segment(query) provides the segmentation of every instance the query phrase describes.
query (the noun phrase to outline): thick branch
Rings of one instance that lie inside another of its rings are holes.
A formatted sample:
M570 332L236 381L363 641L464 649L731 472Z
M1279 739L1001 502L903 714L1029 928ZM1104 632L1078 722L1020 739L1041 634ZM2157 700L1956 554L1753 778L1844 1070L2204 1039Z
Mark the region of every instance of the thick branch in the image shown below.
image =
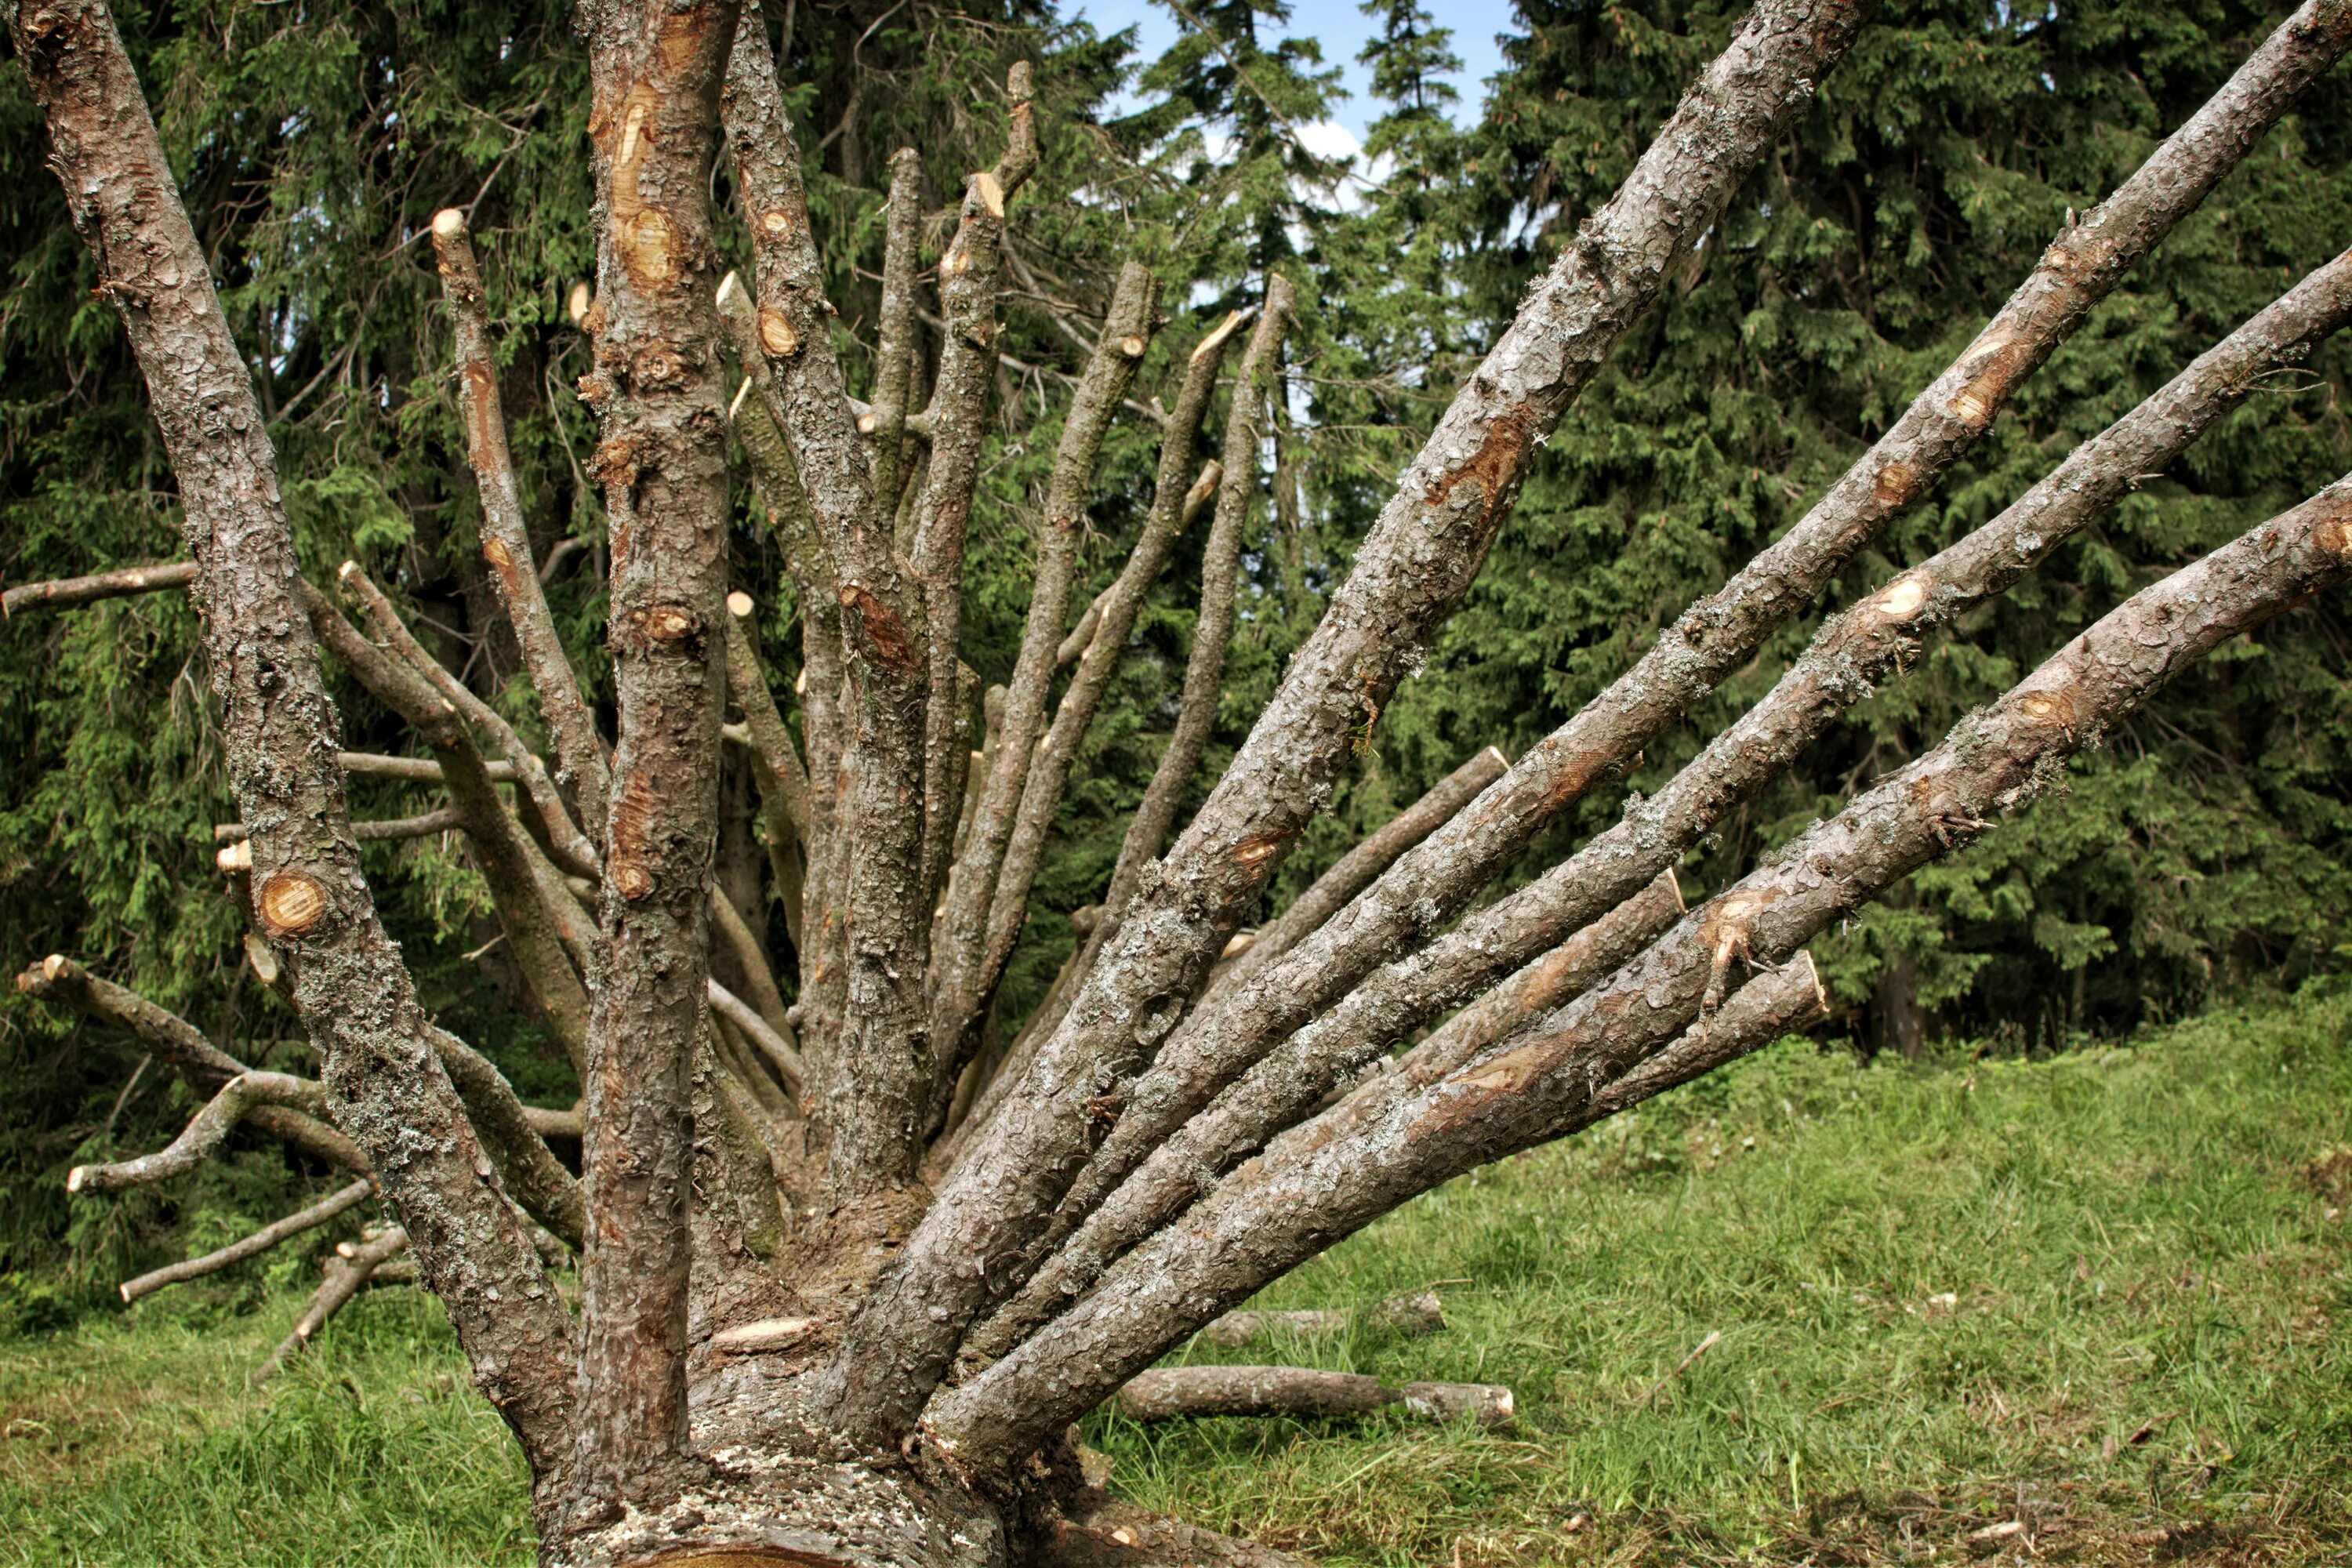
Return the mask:
M196 564L191 561L126 568L89 575L21 584L0 593L0 616L10 616L22 612L75 607L106 599L189 586L196 574Z
M887 1443L901 1436L950 1361L966 1326L1002 1280L970 1263L1025 1247L1086 1152L1104 1087L1129 1078L1177 1020L1168 998L1188 996L1262 888L1274 860L1321 805L1361 726L1375 715L1461 597L1508 510L1533 452L1616 342L1654 301L1671 268L1696 243L1801 100L1854 37L1862 8L1844 0L1763 0L1670 119L1617 195L1594 215L1444 415L1364 543L1321 624L1292 660L1276 697L1160 871L1118 918L1121 929L1026 1080L1038 1090L1018 1114L1003 1110L985 1126L906 1248L894 1283L871 1297L846 1331L820 1405L858 1441Z
M855 427L835 355L799 163L757 5L745 7L727 74L724 111L730 148L753 237L758 341L767 375L752 374L790 447L836 576L857 738L845 755L846 792L836 829L846 951L839 1030L820 1058L827 1182L845 1196L898 1184L914 1173L925 1058L923 985L930 909L921 880L922 814L907 805L923 799L925 718L930 683L916 584L895 550L894 518L872 493L866 448ZM819 968L834 916L827 887Z
M1471 807L1401 859L1339 915L1189 1024L1135 1097L1163 1128L1201 1103L1279 1039L1352 991L1379 964L1441 927L1571 803L1625 767L1701 698L1752 657L1764 637L1822 590L1851 554L1978 439L2011 391L2249 148L2311 78L2352 43L2352 4L2305 6L2234 79L2082 226L2066 230L1985 331L1796 527L1761 552L1721 591L1693 606L1627 674L1524 756ZM1552 884L1573 901L1545 931L1547 942L1580 928L1670 864L1689 842L1640 843L1632 824ZM1733 763L1766 770L1737 788L1752 791L1786 759L1731 750ZM1520 950L1488 975L1523 961L1541 945ZM1605 864L1606 879L1580 874Z
M215 1273L268 1250L294 1236L325 1224L369 1198L375 1191L373 1181L362 1179L352 1183L317 1203L286 1216L211 1253L163 1267L124 1282L118 1288L125 1305L163 1288Z
M228 1080L169 1146L154 1153L115 1163L73 1166L66 1184L69 1193L103 1194L162 1181L187 1173L217 1152L238 1122L255 1107L265 1104L284 1106L312 1113L325 1110L326 1091L319 1082L276 1072L248 1071Z
M1472 1014L1514 1011L1510 992L1532 986L1538 995L1549 969L1534 956L1581 930L1671 866L1725 815L1753 796L1881 680L1918 658L1925 631L1992 598L2111 507L2144 475L2162 470L2256 384L2263 373L2295 363L2352 316L2352 256L2320 268L2101 435L2090 440L1992 521L1829 625L1767 698L1722 734L1674 780L1538 881L1365 980L1280 1053L1276 1082L1328 1084L1327 1071L1353 1071L1367 1057L1523 963L1534 967L1448 1026L1456 1035L1476 1026ZM1266 991L1187 1027L1137 1087L1133 1104L1072 1193L1073 1204L1105 1179L1114 1179L1251 1059L1268 1032L1255 1007L1276 1005ZM1476 890L1486 863L1448 852L1441 834L1412 892L1452 909Z
M599 917L606 959L588 1031L583 1170L593 1226L582 1272L576 1478L590 1517L672 1485L687 1443L686 1364L693 1173L692 1076L705 1014L711 868L717 839L729 487L709 189L721 81L738 17L726 0L666 6L596 5L585 12L593 99L590 131L599 219L596 298L583 322L594 352L583 395L600 419L594 474L604 487L612 533L608 627L619 716Z
M513 472L479 271L463 211L452 207L436 214L430 227L445 298L450 314L470 466L477 479L481 506L481 552L513 630L553 740L560 775L575 789L591 840L601 843L612 787L605 750L546 602Z
M1161 1227L1276 1133L1307 1118L1327 1097L1369 1067L1377 1066L1412 1026L1388 1021L1419 1009L1393 1005L1401 993L1421 1002L1434 989L1425 980L1433 968L1442 974L1515 934L1514 897L1450 933L1434 966L1408 958L1366 984L1373 1002L1358 1010L1354 998L1293 1037L1155 1146L1120 1140L1129 1122L1124 1119L1076 1180L1036 1249L1044 1260L1020 1291L974 1331L963 1352L967 1363L999 1357L1073 1301L1129 1249ZM1466 1039L1495 1020L1519 1028L1613 972L1671 927L1685 909L1670 871L1448 1023L1439 1037Z
M1417 1193L1476 1165L1560 1135L1720 1059L1754 984L1717 1004L1736 968L1786 963L1813 935L1913 869L1980 836L2063 773L2064 759L2094 742L2179 670L2214 647L2352 574L2352 479L2127 600L1993 705L1963 721L1943 745L1891 776L1730 889L1692 912L1641 958L1537 1028L1451 1074L1392 1073L1289 1134L1108 1274L1093 1295L975 1380L936 1401L926 1423L967 1468L1023 1454L1228 1305Z

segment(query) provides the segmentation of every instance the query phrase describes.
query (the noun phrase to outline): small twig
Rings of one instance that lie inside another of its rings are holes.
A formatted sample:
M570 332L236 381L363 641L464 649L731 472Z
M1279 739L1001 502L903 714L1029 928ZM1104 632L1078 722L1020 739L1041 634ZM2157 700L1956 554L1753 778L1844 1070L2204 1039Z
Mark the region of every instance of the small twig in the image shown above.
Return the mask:
M1647 1405L1662 1390L1700 1359L1721 1337L1721 1331L1710 1331L1701 1342L1674 1369L1654 1384L1635 1403L1637 1408Z

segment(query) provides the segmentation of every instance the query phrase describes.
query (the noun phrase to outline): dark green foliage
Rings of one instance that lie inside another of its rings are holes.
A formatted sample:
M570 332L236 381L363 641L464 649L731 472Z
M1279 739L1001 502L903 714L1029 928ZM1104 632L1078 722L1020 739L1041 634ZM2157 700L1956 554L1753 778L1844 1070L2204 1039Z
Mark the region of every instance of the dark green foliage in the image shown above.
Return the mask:
M1400 699L1392 733L1437 734L1440 758L1492 740L1515 749L1555 725L1627 666L1662 624L1793 521L1990 316L2063 222L2109 192L2223 80L2288 6L2100 1L2048 10L1959 0L1895 0L1802 112L1793 135L1747 185L1654 321L1625 345L1564 424L1428 676ZM1949 1023L2032 1041L2179 1011L2223 985L2327 963L2352 871L2343 766L2352 715L2340 606L2326 602L2292 616L2196 669L2075 773L2075 789L1916 881L1916 909L1876 908L1814 949L1858 1029L1876 1032L1874 986L1893 953L1918 959L1918 998ZM1696 858L1689 879L1708 890L1907 757L2132 591L2342 474L2352 459L2342 401L2352 353L2341 341L2254 397L2168 472L1880 693ZM2340 73L2318 89L2022 390L1976 455L1844 575L1837 603L1975 527L2352 235L2352 103ZM1462 274L1490 322L1622 178L1690 76L1727 35L1741 5L1523 0L1525 24L1463 165L1475 244ZM1775 679L1819 619L1793 626L1650 757L1633 785L1652 789ZM1587 832L1615 809L1602 799L1577 825Z

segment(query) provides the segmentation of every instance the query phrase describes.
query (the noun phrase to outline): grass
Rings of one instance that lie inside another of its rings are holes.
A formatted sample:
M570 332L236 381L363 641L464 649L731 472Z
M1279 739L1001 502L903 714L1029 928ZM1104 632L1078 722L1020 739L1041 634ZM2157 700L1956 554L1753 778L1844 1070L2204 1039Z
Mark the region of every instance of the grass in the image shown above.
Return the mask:
M1298 1360L1384 1376L1507 1383L1517 1393L1519 1418L1499 1430L1369 1422L1220 1421L1150 1428L1098 1416L1087 1427L1129 1497L1346 1563L1848 1563L1978 1560L2313 1564L2352 1558L2352 1354L2332 1325L2352 1304L2352 996L2315 994L2254 1012L2231 1012L2052 1061L1867 1067L1794 1041L1577 1140L1496 1167L1436 1192L1265 1292L1267 1306L1348 1304L1436 1283L1450 1321L1440 1335L1262 1345L1228 1359ZM436 1310L408 1290L365 1297L278 1385L255 1395L242 1379L293 1313L287 1297L254 1314L208 1317L203 1298L0 1348L0 1564L516 1565L530 1560L520 1468L498 1423L470 1394ZM1685 1371L1673 1369L1711 1331L1722 1337Z

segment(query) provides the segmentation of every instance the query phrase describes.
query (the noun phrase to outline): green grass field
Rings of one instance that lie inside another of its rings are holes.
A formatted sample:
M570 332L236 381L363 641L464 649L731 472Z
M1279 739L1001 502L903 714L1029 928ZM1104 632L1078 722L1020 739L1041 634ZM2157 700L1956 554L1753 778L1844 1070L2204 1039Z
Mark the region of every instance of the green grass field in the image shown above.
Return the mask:
M1507 1383L1520 1412L1507 1428L1232 1420L1151 1429L1097 1416L1087 1431L1129 1498L1340 1563L2341 1563L2352 1559L2352 1362L2337 1327L2352 1291L2352 997L2312 995L2256 1012L2232 1012L2051 1061L1868 1067L1796 1040L1585 1137L1456 1182L1267 1291L1264 1305L1344 1305L1435 1284L1451 1321L1440 1335L1255 1346L1229 1359L1302 1360L1386 1376ZM190 1290L69 1333L0 1345L0 1564L415 1567L529 1561L520 1468L495 1418L472 1396L436 1308L396 1288L362 1299L303 1364L259 1395L243 1379L293 1316L293 1295L243 1311ZM1711 1331L1722 1337L1679 1376L1667 1374Z

